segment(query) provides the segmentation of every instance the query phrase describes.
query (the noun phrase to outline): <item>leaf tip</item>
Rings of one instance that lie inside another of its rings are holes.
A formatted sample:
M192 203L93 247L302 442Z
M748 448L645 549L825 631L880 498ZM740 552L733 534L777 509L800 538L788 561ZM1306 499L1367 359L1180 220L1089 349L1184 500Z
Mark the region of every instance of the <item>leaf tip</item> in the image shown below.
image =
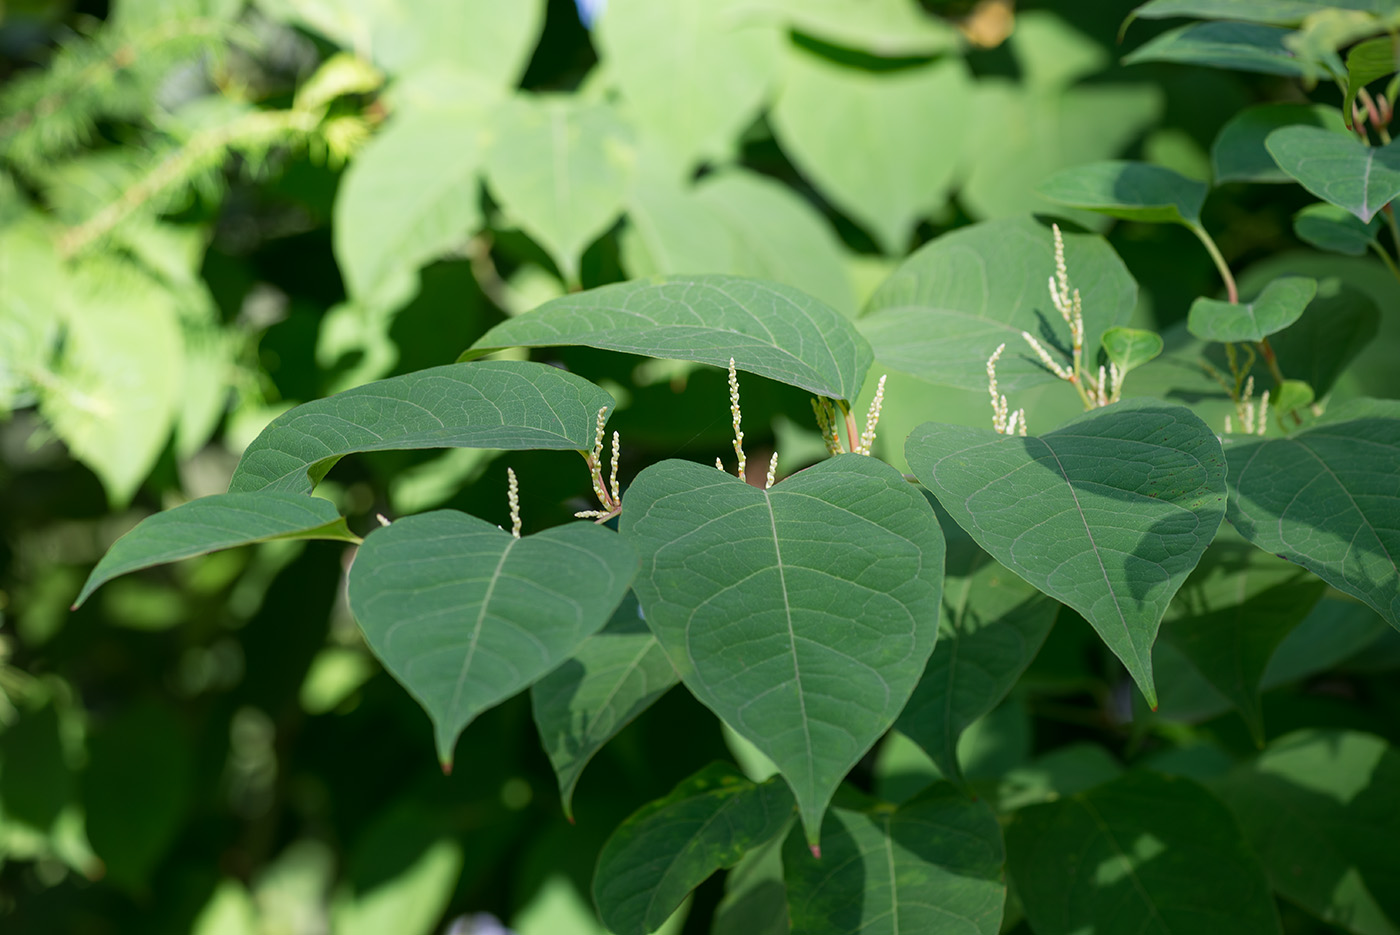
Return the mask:
M445 759L441 761L441 768L444 775L450 777L453 769L453 761L450 759Z
M815 859L820 860L821 858L821 850L819 844L810 844L809 849Z

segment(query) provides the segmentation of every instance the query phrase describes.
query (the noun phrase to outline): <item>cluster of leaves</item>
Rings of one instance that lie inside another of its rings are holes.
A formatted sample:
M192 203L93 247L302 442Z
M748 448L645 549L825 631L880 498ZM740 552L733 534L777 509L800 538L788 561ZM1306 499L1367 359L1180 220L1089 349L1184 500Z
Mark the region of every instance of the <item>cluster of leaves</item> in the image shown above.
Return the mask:
M1280 907L1362 935L1395 931L1400 915L1388 846L1400 809L1393 694L1339 715L1307 702L1269 712L1264 691L1331 672L1333 689L1374 692L1356 656L1388 672L1400 627L1400 427L1394 249L1388 100L1366 88L1400 70L1379 52L1400 14L1272 0L1153 0L1137 17L1224 17L1159 33L1127 57L1334 81L1343 106L1264 102L1222 122L1208 157L1169 134L1114 162L1162 109L1156 86L1080 80L1107 67L1106 50L1051 13L979 5L955 22L902 2L612 2L592 35L602 62L572 95L514 90L551 40L543 4L429 4L434 9L264 0L242 25L288 24L347 49L308 69L288 108L260 107L233 121L297 118L301 134L333 141L340 121L384 125L349 160L328 218L345 293L305 345L332 393L273 414L262 390L240 397L223 434L258 411L264 426L222 468L228 489L150 515L110 546L77 593L75 608L118 576L258 542L274 577L303 540L338 540L347 549L343 638L323 648L325 624L308 636L329 691L302 665L301 708L351 719L376 685L364 647L428 714L445 779L413 786L358 837L357 855L391 851L391 870L352 855L325 912L334 931L431 931L448 905L472 909L492 851L462 847L440 784L487 790L523 692L571 822L581 779L681 692L720 721L734 765L683 758L669 794L618 798L600 829L590 892L606 931L823 932L1282 932ZM114 186L110 205L63 227L64 193L23 166L28 142L0 149L16 180L0 241L19 289L0 306L0 325L28 342L2 362L8 406L32 404L117 504L131 499L177 424L174 457L185 463L214 435L230 404L209 361L231 366L249 322L209 320L226 344L155 389L129 382L134 359L181 360L182 345L147 328L127 359L113 333L196 292L213 311L200 219L170 194L230 154L247 138L224 125L216 146L194 134ZM6 852L141 890L179 830L180 808L134 832L121 799L148 769L181 786L194 771L170 709L136 703L87 738L72 684L4 668L21 703L0 739L0 791ZM1300 206L1292 227L1302 242L1353 257L1270 258L1236 276L1205 208L1234 185L1293 181L1325 203ZM273 863L219 881L193 923L202 931L271 931L276 890L299 876L321 901L335 875L319 835L295 833ZM434 320L424 362L392 334L448 266L462 267L496 313L473 318L454 364ZM1224 298L1194 294L1187 313L1142 308L1130 233L1218 272ZM155 282L179 242L187 264L144 292L93 278L88 295L108 315L105 345L34 277L72 284L96 269ZM382 461L395 483L358 498L336 463L452 448L436 461ZM231 718L229 768L275 729L255 688ZM476 483L498 452L526 466L520 488ZM78 112L143 122L167 83L153 81L142 113L78 101ZM685 921L691 894L724 869L722 901ZM736 472L668 455L721 449L732 428ZM553 523L592 485L599 522ZM253 597L278 622L276 602L308 588L292 564L285 589ZM325 619L343 571L334 560L316 567ZM1067 233L1027 214L1046 199L1068 209ZM657 752L632 747L628 768L658 783ZM494 810L520 811L531 787L510 778ZM363 721L350 768L388 741ZM73 803L71 762L85 755L83 819ZM74 160L131 160L130 139ZM378 795L335 786L341 812ZM169 414L199 396L198 432ZM69 129L42 144L69 150L85 131ZM261 152L299 144L277 127ZM797 425L809 396L821 431ZM730 417L716 374L730 368ZM561 830L535 853L571 846ZM619 429L605 478L606 429ZM32 84L70 80L57 65ZM229 691L209 675L194 694Z

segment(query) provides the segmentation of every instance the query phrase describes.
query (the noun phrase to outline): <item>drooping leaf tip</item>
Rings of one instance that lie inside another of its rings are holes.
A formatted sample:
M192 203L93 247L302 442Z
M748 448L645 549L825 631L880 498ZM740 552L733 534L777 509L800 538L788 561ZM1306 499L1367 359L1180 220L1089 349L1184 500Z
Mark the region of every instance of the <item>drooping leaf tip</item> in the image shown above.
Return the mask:
M450 777L453 769L453 763L451 759L445 759L441 761L441 768L444 775Z
M810 844L809 848L814 858L820 860L821 858L821 852L819 844Z

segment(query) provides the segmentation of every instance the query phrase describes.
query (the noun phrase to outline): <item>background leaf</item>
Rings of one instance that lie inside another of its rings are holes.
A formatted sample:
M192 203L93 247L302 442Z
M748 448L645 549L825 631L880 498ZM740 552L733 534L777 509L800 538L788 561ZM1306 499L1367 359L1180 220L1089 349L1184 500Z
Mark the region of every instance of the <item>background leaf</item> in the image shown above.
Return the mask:
M673 277L611 285L551 301L531 313L494 326L462 356L474 357L512 346L536 347L581 345L661 358L686 360L726 367L732 357L739 368L831 398L855 400L872 359L868 345L846 318L802 292L776 284L730 276L707 275Z
M1325 421L1287 438L1232 445L1227 453L1230 494L1228 519L1254 545L1302 565L1335 587L1363 600L1400 630L1400 477L1392 470L1400 456L1400 401L1359 400L1330 410Z
M783 855L793 931L818 935L845 933L881 935L912 931L936 935L953 932L992 935L999 930L1006 890L1002 872L1003 854L1000 830L989 807L970 800L949 784L939 784L897 808L881 803L840 803L830 811L823 829L823 855L815 860L795 832L788 838Z
M406 518L369 533L352 566L348 586L350 607L374 653L432 717L440 761L449 769L458 735L481 712L529 686L572 655L586 638L604 625L625 594L637 567L632 548L615 534L590 523L572 523L519 539L480 519L452 511L439 511Z
M1300 318L1317 291L1317 281L1303 277L1283 277L1272 281L1253 301L1234 303L1200 297L1192 304L1188 319L1188 328L1196 337L1221 342L1259 342L1269 335L1287 328Z
M1306 207L1298 212L1293 218L1293 231L1299 239L1322 250L1356 256L1364 256L1369 249L1376 248L1381 218L1375 217L1367 224L1346 210L1330 204L1314 204Z
M557 776L564 815L572 820L572 793L586 765L598 750L678 681L670 662L641 617L635 596L629 592L604 628L586 639L569 660L531 686L532 713L543 745Z
M773 760L794 790L810 843L815 845L822 814L839 781L895 720L923 670L936 637L944 542L929 504L892 468L871 458L851 454L823 462L762 491L706 466L670 460L643 470L628 490L620 529L644 559L636 590L648 623L691 693Z
M1155 704L1149 652L1166 607L1215 534L1224 513L1224 460L1213 432L1186 409L1156 402L1132 400L1087 413L1043 437L1002 437L991 431L928 423L911 434L905 453L917 477L982 548L1038 589L1080 612L1124 663L1150 703Z
M757 786L728 764L713 763L677 786L668 796L645 805L619 825L600 852L593 889L602 922L619 935L647 935L663 923L690 892L718 869L734 866L747 851L766 842L787 827L793 813L793 799L788 787L776 777Z
M1318 104L1283 104L1269 103L1245 108L1229 120L1217 135L1211 149L1211 158L1215 185L1230 182L1261 182L1282 183L1294 180L1280 168L1264 145L1268 134L1281 127L1299 125L1314 126L1338 133L1345 133L1346 127L1336 107Z
M1015 813L1007 832L1008 869L1032 927L1040 935L1067 935L1090 930L1101 935L1124 935L1152 930L1168 935L1245 935L1282 932L1266 875L1226 808L1203 788L1189 780L1139 771L1050 803L1023 808Z
M1266 147L1281 169L1315 195L1354 214L1366 223L1400 192L1400 145L1368 146L1350 137L1314 127L1290 126L1273 131L1266 139Z
M1358 92L1368 84L1380 78L1389 76L1397 71L1397 51L1395 38L1388 36L1382 36L1353 45L1348 51L1346 59L1347 76L1345 97L1342 107L1342 112L1348 128L1352 127L1352 111Z
M1308 74L1308 68L1283 41L1290 35L1290 30L1262 24L1234 22L1211 22L1190 24L1159 34L1123 58L1123 63L1128 65L1146 62L1173 62L1267 74L1300 77Z
M246 449L230 483L230 492L269 490L308 493L343 455L361 451L461 447L512 449L592 450L598 410L614 406L612 397L586 380L545 364L517 361L490 361L431 368L359 387L294 408L273 420Z
M1274 742L1252 762L1241 766L1216 785L1266 867L1276 891L1328 922L1363 935L1391 935L1400 930L1400 896L1392 846L1400 828L1400 814L1394 807L1394 790L1400 786L1400 755L1381 738L1353 731L1309 729L1292 733Z
M1200 225L1200 212L1207 190L1203 183L1185 177L1169 169L1145 163L1124 161L1107 161L1075 167L1056 174L1041 185L1039 191L1047 199L1065 205L1130 220L1179 223L1191 227Z
M279 491L262 491L254 493L229 493L200 498L146 518L111 546L89 575L72 607L76 610L102 583L133 571L223 549L274 539L329 539L358 542L333 504L327 500Z
M503 89L513 87L523 74L544 26L545 3L540 0L521 0L507 4L464 4L448 0L420 0L411 7L393 3L367 3L374 15L370 33L375 61L394 74L447 66L467 72Z

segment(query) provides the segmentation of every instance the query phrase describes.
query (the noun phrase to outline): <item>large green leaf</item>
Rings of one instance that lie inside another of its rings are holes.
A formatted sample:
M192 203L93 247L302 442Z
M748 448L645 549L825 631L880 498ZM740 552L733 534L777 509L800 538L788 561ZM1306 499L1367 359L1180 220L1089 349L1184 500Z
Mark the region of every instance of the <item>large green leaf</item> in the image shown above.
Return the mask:
M1055 380L1020 335L1025 330L1046 344L1061 348L1070 347L1069 329L1052 304L1047 282L1056 270L1051 230L1026 217L981 223L949 233L920 248L897 268L872 296L858 322L858 329L869 339L880 365L933 383L986 393L986 361L1001 343L1008 346L998 365L999 384L1005 394ZM1065 257L1073 287L1079 289L1083 302L1086 347L1097 348L1108 328L1126 323L1137 300L1137 285L1113 249L1098 235L1065 233Z
M1293 231L1299 239L1322 250L1356 256L1363 256L1371 249L1379 249L1377 239L1381 225L1381 218L1376 216L1367 224L1349 212L1332 204L1318 203L1303 208L1293 218Z
M705 275L671 277L615 284L556 299L527 314L509 320L491 329L461 356L470 359L512 346L582 345L654 357L694 361L724 367L734 358L737 368L835 399L855 400L873 358L869 346L844 316L794 288L767 282L729 276Z
M958 741L964 730L999 704L1034 657L1049 632L1060 606L1003 567L978 547L964 531L949 519L942 524L947 543L939 638L921 679L895 726L929 753L943 775L951 779L961 778L957 754Z
M1358 400L1334 408L1323 422L1290 437L1235 444L1228 451L1230 499L1228 517L1232 525L1257 546L1303 566L1337 588L1361 599L1400 630L1400 471L1400 401Z
M777 73L782 37L778 24L745 13L742 0L675 0L660 4L645 0L611 0L593 32L612 81L621 93L625 112L644 137L655 142L669 157L680 178L701 159L727 156L740 131L756 116Z
M1266 139L1266 147L1281 169L1318 197L1353 213L1364 222L1370 222L1371 218L1400 193L1400 142L1379 146L1368 146L1351 137L1315 127L1291 126L1272 131Z
M725 877L725 894L715 911L710 935L728 935L741 932L745 935L790 935L785 884L783 878L782 847L785 839L781 836L750 851Z
M594 898L605 926L617 935L646 935L660 926L692 890L718 870L734 866L747 851L767 842L787 827L793 815L793 798L788 788L777 776L757 786L728 764L714 763L682 782L665 797L646 804L618 826L600 852L593 885Z
M848 67L794 47L789 55L783 87L770 115L778 140L797 166L832 203L865 226L888 255L905 253L914 225L944 203L962 158L961 131L971 116L970 80L960 58L946 57L926 66L877 73ZM850 145L858 137L861 146Z
M1264 674L1278 646L1305 618L1323 595L1325 583L1297 566L1269 555L1223 530L1171 603L1164 621L1163 638L1183 654L1203 677L1239 710L1257 743L1262 746L1265 735L1259 693Z
M1298 320L1317 293L1317 281L1304 277L1281 277L1268 284L1253 301L1234 303L1202 297L1195 300L1189 311L1188 328L1193 335L1206 340L1221 342L1260 342L1270 335L1286 328Z
M1308 67L1283 41L1291 34L1290 30L1263 24L1232 22L1192 23L1160 34L1123 58L1123 64L1136 64L1146 62L1175 62L1266 74L1300 77L1308 75Z
M589 450L593 447L598 410L615 405L610 395L584 379L545 364L516 361L493 361L436 367L369 384L296 407L273 420L246 449L230 483L230 492L274 489L307 494L345 454L364 451L430 448L556 449Z
M1130 161L1106 161L1072 168L1056 174L1040 186L1040 193L1049 200L1069 206L1130 220L1179 223L1193 227L1200 225L1200 212L1207 190L1205 184L1160 166Z
M794 29L836 46L859 49L877 56L922 56L957 50L962 44L962 38L954 27L944 20L926 13L916 0L766 0L752 5L782 16Z
M826 818L821 859L806 853L801 837L794 832L787 840L783 855L792 930L808 935L896 935L910 931L926 935L994 935L1000 928L1006 893L1001 834L994 815L984 802L975 802L945 782L896 807L876 802L836 803Z
M325 499L272 490L247 493L227 493L200 498L147 517L114 543L90 573L72 607L76 610L102 583L129 572L237 546L276 539L328 539L357 542L333 504Z
M398 115L354 158L339 188L333 214L334 251L350 298L373 307L402 305L416 289L412 278L419 267L467 240L482 224L478 175L482 156L480 108L464 108L457 110L426 110Z
M937 635L944 543L929 503L890 466L871 458L849 454L823 462L763 491L713 468L669 460L645 469L627 490L621 529L644 559L636 590L648 623L691 692L776 764L795 792L810 844L815 845L822 814L836 786L895 720L921 675Z
M558 780L564 814L572 820L572 795L584 768L599 749L678 681L672 665L641 617L636 598L629 593L604 629L588 637L568 661L531 686L531 699L535 723Z
M845 251L824 217L787 185L738 167L710 173L691 189L666 179L651 179L635 185L628 204L629 225L622 238L622 259L631 276L718 273L757 277L800 288L845 314L853 314L855 301L845 267Z
M585 640L605 624L625 594L636 570L637 558L627 541L592 523L572 523L518 539L481 519L448 510L407 517L368 534L353 563L348 582L349 605L371 648L387 668L422 705L433 721L439 758L449 769L457 737L476 715L531 685L574 654Z
M575 96L518 96L499 110L493 122L494 137L486 155L485 170L489 187L509 219L545 247L568 283L578 282L580 256L586 247L613 225L623 209L632 154L628 128L618 119L610 105L587 103Z
M1279 183L1292 181L1291 177L1279 167L1264 145L1267 135L1282 126L1309 125L1345 134L1345 126L1337 109L1326 105L1304 104L1262 104L1243 109L1226 123L1218 133L1211 149L1212 167L1215 185L1233 181Z
M462 3L452 0L417 0L411 4L377 2L372 4L371 45L375 61L392 73L405 73L426 68L444 66L468 72L501 89L514 87L522 76L545 24L545 0L520 0L499 4Z
M1054 801L1017 810L1007 831L1008 868L1032 928L1039 935L1066 935L1087 932L1103 935L1278 935L1281 931L1266 874L1224 805L1191 780L1133 771L1118 779Z
M1400 809L1396 809L1396 790L1400 788L1400 755L1380 737L1349 731L1308 729L1283 736L1259 756L1218 783L1217 790L1227 802L1268 871L1276 891L1330 923L1363 935L1394 935L1400 931L1400 871L1394 858L1395 841L1400 834Z
M1043 437L1006 437L989 430L928 423L912 433L905 454L916 476L983 549L1043 592L1072 607L1087 619L1125 665L1150 703L1156 704L1149 652L1169 602L1216 533L1225 509L1225 462L1218 439L1200 419L1182 407L1149 400L1130 400L1087 413Z

